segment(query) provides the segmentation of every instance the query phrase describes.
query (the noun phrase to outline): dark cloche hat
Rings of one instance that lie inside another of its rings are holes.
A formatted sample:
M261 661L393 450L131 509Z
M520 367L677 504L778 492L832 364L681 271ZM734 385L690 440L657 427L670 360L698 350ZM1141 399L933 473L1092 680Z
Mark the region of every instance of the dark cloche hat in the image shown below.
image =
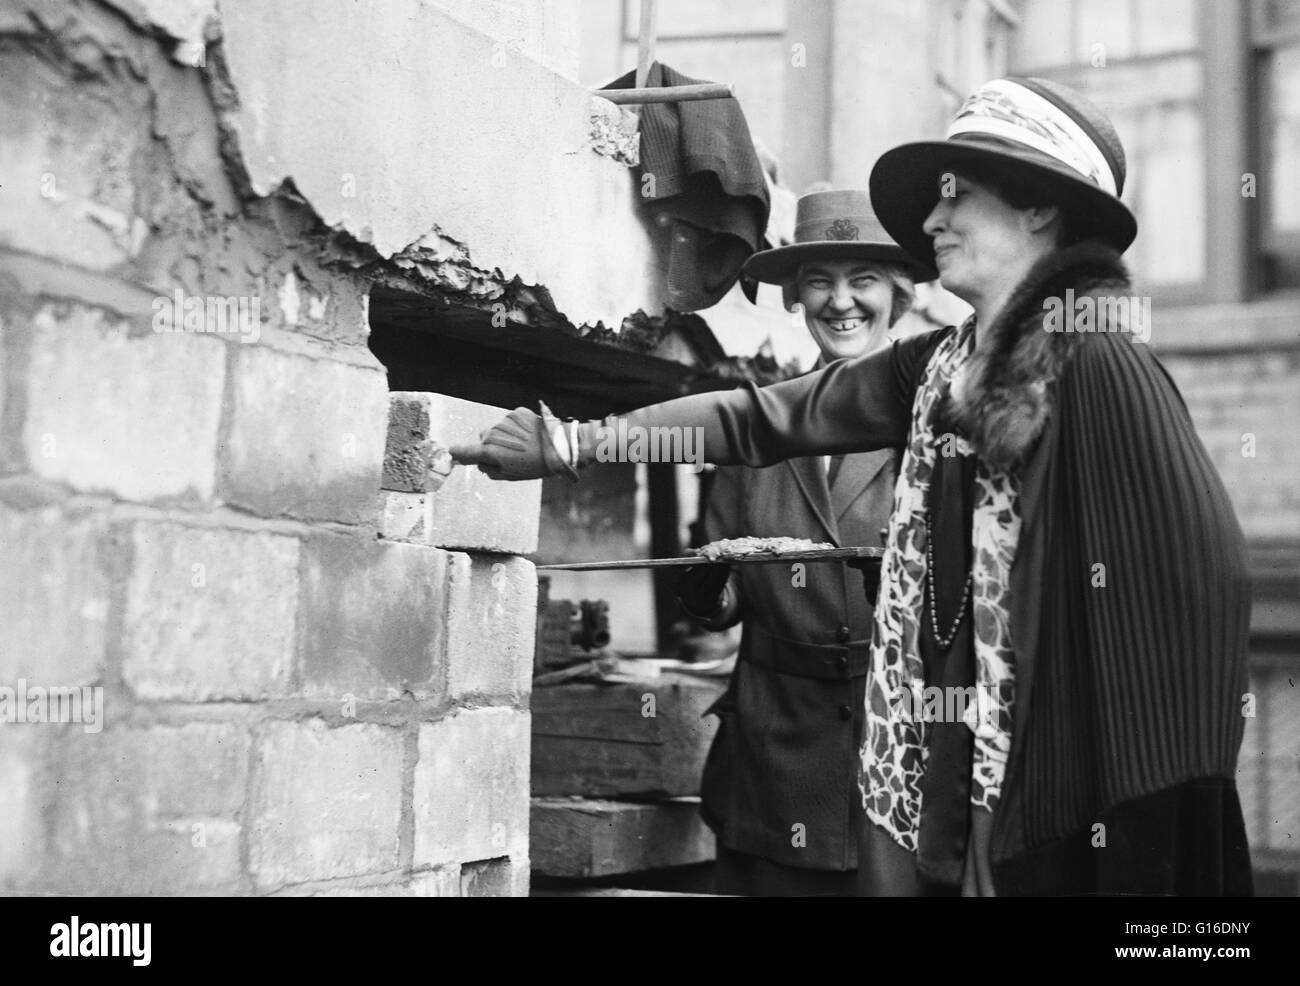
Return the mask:
M1125 154L1111 121L1081 94L1052 80L1014 77L989 81L965 102L948 129L945 141L912 142L889 150L874 164L869 183L872 206L888 234L921 262L934 264L932 239L921 228L938 199L940 178L946 171L973 162L1005 167L1009 176L1026 173L1060 191L1060 204L1070 212L1075 228L1086 237L1100 239L1123 253L1137 235L1137 220L1121 200L1126 174Z

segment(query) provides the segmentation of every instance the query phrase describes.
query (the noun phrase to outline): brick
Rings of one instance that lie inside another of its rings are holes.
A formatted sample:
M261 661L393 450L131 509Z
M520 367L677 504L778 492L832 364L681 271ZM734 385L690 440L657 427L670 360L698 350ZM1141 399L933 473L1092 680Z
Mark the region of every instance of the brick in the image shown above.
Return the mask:
M1235 775L1235 782L1243 816L1248 844L1253 848L1263 844L1266 828L1262 821L1267 808L1262 802L1263 759L1259 754L1239 757Z
M461 882L460 867L454 864L381 884L328 886L311 891L310 897L386 897L417 898L461 896ZM285 896L297 896L293 889L283 892Z
M240 346L237 355L228 441L221 469L221 495L227 501L265 516L286 516L360 524L376 520L388 400L385 376L380 370L287 354L252 346Z
M26 374L26 414L22 438L23 454L33 474L85 491L109 493L135 502L170 499L207 500L212 497L225 365L225 346L213 338L189 334L155 334L128 339L127 325L96 309L73 305L53 305L40 309L33 318L34 344Z
M37 887L40 864L46 857L46 834L41 815L40 780L45 773L43 757L52 730L9 724L0 727L0 895Z
M433 546L527 555L537 550L541 481L503 482L490 480L475 467L455 467L436 492L421 497L414 508L424 515L423 533L417 539ZM400 392L391 395L383 484L385 489L422 494L428 489L428 467L433 450L478 440L480 433L498 423L506 412L499 408L432 393Z
M130 260L145 232L133 210L138 192L132 179L143 167L152 143L148 121L151 114L128 92L52 73L49 64L33 50L16 49L5 57L5 200L0 203L0 224L8 249L55 257L73 265L94 270L107 270Z
M337 535L319 535L307 540L303 567L301 660L304 693L312 697L337 698L350 693L358 698L391 698L408 689L421 699L437 699L445 689L445 663L437 657L443 651L447 553L413 545L368 541Z
M42 888L51 892L97 894L147 894L230 891L240 887L240 816L246 785L249 740L241 728L232 724L196 724L110 729L98 734L85 734L75 727L62 738L59 761L44 780L44 813L51 821L51 836Z
M1267 848L1293 853L1300 853L1300 753L1293 750L1287 754L1269 758L1263 765L1263 780L1266 787L1266 811L1263 825L1264 829L1263 840Z
M382 872L397 867L403 755L403 738L398 730L370 724L355 724L331 729L318 719L301 722L271 722L264 726L258 739L255 776L250 806L249 868L260 890L289 884Z
M529 718L526 712L502 708L487 708L460 712L445 719L421 726L418 744L419 755L414 778L415 866L425 866L526 854L528 835L528 796Z
M1277 668L1263 677L1263 687L1257 705L1267 707L1260 710L1266 734L1261 741L1267 757L1300 756L1300 687L1296 683L1296 673L1289 669Z
M527 858L505 858L463 863L460 869L460 882L459 895L463 897L527 897L529 889L529 867Z
M106 651L106 630L111 601L107 524L95 513L70 516L56 506L17 511L0 504L0 597L4 602L4 618L0 620L0 684L12 684L23 677L33 684L69 686L91 683L101 677Z
M131 528L133 555L127 593L124 629L124 673L127 682L141 698L193 701L263 699L288 695L293 667L295 622L298 608L299 540L264 532L190 528L168 523L139 523Z
M518 698L530 693L536 630L537 582L535 566L525 559L501 557L474 558L461 552L448 555L449 584L446 657L449 696L456 702L472 694Z

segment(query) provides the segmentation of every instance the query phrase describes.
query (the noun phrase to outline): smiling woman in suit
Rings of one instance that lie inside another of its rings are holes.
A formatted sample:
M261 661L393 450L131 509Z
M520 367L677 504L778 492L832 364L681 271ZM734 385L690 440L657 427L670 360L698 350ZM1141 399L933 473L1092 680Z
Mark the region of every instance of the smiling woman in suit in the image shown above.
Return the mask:
M729 690L711 710L721 722L704 771L701 810L717 836L716 891L741 895L852 895L856 893L856 826L861 816L855 781L873 612L858 576L841 563L801 566L703 566L687 570L678 593L686 610L711 630L742 623L742 642ZM818 367L878 350L889 342L890 328L912 305L912 282L934 277L886 237L873 216L865 191L812 192L799 200L794 244L752 255L745 271L760 281L782 285L786 308L801 307L808 331L821 351ZM720 467L710 490L704 528L709 539L788 536L844 546L877 545L888 520L896 477L897 449L793 459L764 468Z

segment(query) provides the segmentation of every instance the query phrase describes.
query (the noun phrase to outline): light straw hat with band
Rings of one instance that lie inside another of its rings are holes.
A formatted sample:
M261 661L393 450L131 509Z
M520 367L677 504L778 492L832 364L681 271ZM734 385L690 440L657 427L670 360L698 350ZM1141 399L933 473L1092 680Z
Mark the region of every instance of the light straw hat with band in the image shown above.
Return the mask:
M874 165L869 183L872 206L888 234L920 261L934 264L933 241L921 227L939 199L941 177L948 169L960 170L962 163L978 163L1004 167L1009 179L1021 174L1049 186L1071 218L1071 229L1082 238L1099 239L1123 253L1136 237L1138 223L1121 199L1126 175L1125 155L1119 137L1109 119L1078 92L1048 79L1004 78L985 83L960 109L943 140L905 144L887 151Z
M860 190L826 190L802 195L797 202L793 244L755 253L745 261L744 270L748 276L765 283L782 284L794 274L800 264L817 260L850 260L854 259L896 265L907 271L916 282L930 281L937 276L932 262L920 263L897 244L892 242L871 210L867 194Z

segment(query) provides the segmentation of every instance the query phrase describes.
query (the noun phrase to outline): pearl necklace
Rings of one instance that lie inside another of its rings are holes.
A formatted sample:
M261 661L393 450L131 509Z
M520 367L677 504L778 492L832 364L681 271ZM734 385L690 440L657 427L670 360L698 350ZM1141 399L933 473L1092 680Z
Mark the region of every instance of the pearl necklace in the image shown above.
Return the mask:
M954 641L966 612L971 593L973 581L973 571L968 573L958 611L946 636L940 633L937 615L937 602L934 559L933 554L933 539L930 515L927 510L925 518L927 543L926 548L930 621L934 638L940 650L947 650Z

